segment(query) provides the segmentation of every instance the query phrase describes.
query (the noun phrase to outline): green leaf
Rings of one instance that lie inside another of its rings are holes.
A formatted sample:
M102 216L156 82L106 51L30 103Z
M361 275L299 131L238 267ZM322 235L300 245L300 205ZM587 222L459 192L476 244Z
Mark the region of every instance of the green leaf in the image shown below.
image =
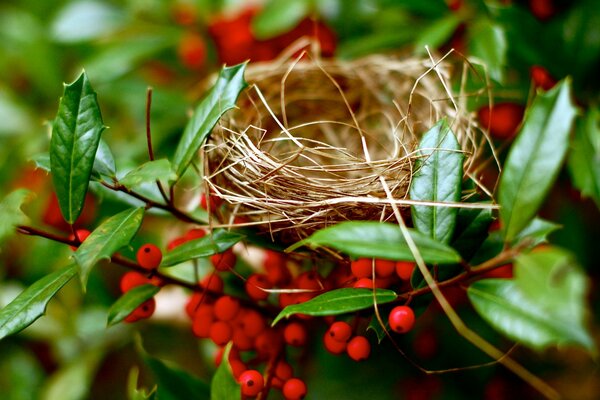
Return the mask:
M133 288L122 295L109 309L108 314L107 326L111 326L120 322L126 318L130 314L140 305L160 291L160 287L150 284L145 284Z
M66 365L59 369L46 380L42 393L38 398L41 400L53 400L57 399L66 400L82 400L90 398L90 392L92 385L93 379L104 357L104 349L96 347L88 350L83 354L79 354L77 358L71 361Z
M10 303L0 311L0 339L24 329L34 322L45 313L45 310L48 303L61 288L77 273L77 267L73 264L50 274L37 281L21 293Z
M183 400L194 399L201 400L209 398L209 390L208 385L196 377L186 371L179 368L167 365L164 361L145 354L144 359L145 364L149 366L156 378L157 382L157 394L156 398L163 400Z
M576 110L571 100L570 81L567 79L558 84L549 92L537 95L533 103L526 113L524 125L510 149L499 184L498 200L501 207L500 214L504 227L505 241L510 242L528 225L539 209L557 176L567 150L569 134Z
M456 202L460 201L463 170L462 165L464 156L461 151L460 145L444 119L424 134L419 146L419 153L421 157L416 164L416 171L412 179L409 192L411 200L417 200L437 202ZM448 243L451 239L454 231L458 209L453 207L431 206L411 206L413 225L420 231L441 243Z
M0 245L4 240L4 239L14 234L16 227L27 223L29 219L23 212L21 209L24 203L28 201L33 195L33 193L25 189L17 189L5 197L0 203Z
M116 167L114 158L112 153L107 143L102 139L100 139L93 166L92 173L101 176L107 176L111 178L115 177L116 173Z
M384 304L394 301L397 297L396 293L390 290L384 289L376 289L375 292L369 289L355 288L342 288L329 291L303 303L291 305L284 308L273 321L272 325L274 325L283 318L288 318L295 314L304 314L314 316L321 316L338 315L374 307L374 292L377 298L377 304Z
M126 21L121 10L106 3L98 1L85 0L72 3L67 3L58 13L51 26L51 34L56 41L66 43L73 43L86 41L107 36Z
M531 240L531 243L528 245L532 248L541 243L547 242L547 236L559 229L561 226L552 222L537 217L532 220L530 224L521 231L516 238L513 243L513 246L521 242L525 239Z
M177 147L173 161L173 168L179 178L181 177L191 162L205 140L222 115L227 111L235 106L235 103L242 90L247 87L247 83L244 79L245 63L230 67L223 67L216 82L208 94L201 102L196 109L193 116L186 126L182 137Z
M243 239L244 235L236 232L222 229L215 229L212 234L201 238L189 241L178 246L164 255L161 265L163 267L172 266L190 260L197 258L210 256L225 251Z
M414 257L399 227L393 224L368 221L347 221L317 231L309 237L291 246L287 251L292 251L304 245L314 248L325 246L333 248L356 258L362 257L409 261L414 261ZM418 231L408 228L410 235L417 246L426 263L455 263L460 261L460 255L452 248L429 237Z
M435 21L427 25L425 29L420 32L414 43L415 53L418 55L426 54L425 46L428 46L430 50L435 50L449 40L462 20L461 16L455 13L450 13Z
M54 188L58 198L61 211L66 221L71 224L75 222L82 210L101 134L104 128L96 94L93 90L84 71L75 82L65 85L64 93L59 105L58 113L53 125L50 147L50 159Z
M80 268L80 276L83 289L85 290L89 274L94 265L102 259L108 259L118 250L122 247L128 244L137 232L141 225L145 209L140 207L126 210L109 218L96 228L74 253L74 257Z
M369 331L370 330L374 332L377 338L378 343L380 344L387 336L382 326L374 314L369 324L367 327L367 331ZM389 325L384 318L383 322L387 325L385 327L389 332Z
M121 184L131 189L139 186L145 183L152 182L159 180L173 180L177 178L174 172L172 171L170 162L166 159L159 159L161 160L150 161L145 163L126 174L124 177L119 180Z
M582 118L577 120L574 140L572 143L572 148L569 155L568 164L570 173L575 187L581 191L582 196L592 198L600 209L600 108L593 108Z
M491 78L499 83L503 81L508 45L504 28L500 25L482 17L474 24L469 32L470 51L472 55L483 61Z
M156 386L148 392L145 388L139 389L138 388L139 372L139 368L133 367L130 371L127 382L127 394L129 400L155 400L157 397Z
M508 337L535 349L540 350L552 345L577 344L589 350L594 350L593 341L584 326L586 287L586 277L574 262L570 254L555 248L519 256L516 261L515 272L516 280L494 279L482 280L471 285L468 290L469 297L478 313L494 327Z
M299 23L301 19L308 15L310 8L310 0L270 0L257 16L252 19L252 30L256 38L260 40L270 39L271 38L289 31Z
M222 362L214 375L211 383L210 398L212 400L228 400L238 398L240 395L240 387L234 378L228 362ZM232 346L231 342L226 345L223 353L222 360L228 360L230 351Z
M491 209L476 209L462 208L458 210L457 218L457 222L455 230L455 236L451 243L453 248L458 250L464 260L470 260L481 246L488 236L488 231L493 219Z

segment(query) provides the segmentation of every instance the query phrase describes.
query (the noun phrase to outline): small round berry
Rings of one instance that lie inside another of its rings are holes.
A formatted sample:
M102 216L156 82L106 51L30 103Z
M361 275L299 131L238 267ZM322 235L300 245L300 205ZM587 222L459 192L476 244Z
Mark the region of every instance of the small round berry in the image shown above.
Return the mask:
M198 239L205 237L207 233L206 230L198 228L192 228L185 233L184 238L187 241Z
M264 274L253 274L248 277L245 283L245 290L250 298L256 301L266 300L269 296L269 292L262 289L271 289L272 285Z
M405 281L409 281L411 277L415 267L415 263L413 262L403 261L400 261L396 262L396 273L399 278Z
M305 383L301 380L297 378L293 378L286 381L283 387L283 394L286 400L301 400L306 396L307 392L307 388Z
M511 138L517 131L523 118L525 108L522 105L510 102L496 103L492 108L485 106L479 109L478 114L478 118L483 128L487 128L492 136L493 137L501 140Z
M131 313L124 319L125 322L132 323L142 319L146 319L152 316L155 310L156 306L156 302L154 298L150 298L140 305Z
M242 329L238 329L234 328L233 333L232 340L235 347L241 351L248 351L254 349L254 339L246 335Z
M236 317L240 310L240 304L238 300L233 297L225 295L221 297L215 302L214 307L214 311L216 318L222 321L231 321Z
M264 386L264 380L262 374L256 370L246 370L240 375L238 380L240 381L242 395L252 397L257 396L262 390Z
M210 260L215 269L219 271L227 271L234 268L237 258L234 252L230 248L222 253L218 253L211 256Z
M281 333L273 329L265 329L262 333L257 336L255 340L255 347L260 358L268 358L274 355L281 349L282 345L282 340Z
M207 196L206 194L202 194L201 196L200 203L201 208L212 213L214 213L218 208L221 204L221 199L218 197L213 195ZM210 211L209 209L210 206Z
M216 345L221 346L225 345L232 339L233 331L229 323L222 321L216 321L210 325L209 334L210 338Z
M177 237L170 241L167 245L167 250L170 251L186 242L187 241L185 237Z
M239 359L235 358L231 358L231 355L230 357L229 362L232 370L232 374L236 380L240 378L241 374L245 372L247 370L247 366Z
M541 66L535 65L531 67L530 72L533 83L536 88L540 88L544 90L548 90L555 86L557 82L550 74L547 69Z
M393 261L381 259L375 259L375 272L377 277L381 278L385 278L389 277L393 275L395 271L395 262Z
M132 289L132 288L146 284L151 284L151 280L142 274L135 271L131 271L126 273L121 277L120 284L120 290L124 293Z
M351 270L353 275L358 278L367 278L372 277L372 266L373 260L366 258L361 258L351 262Z
M157 268L160 264L162 260L162 252L156 245L148 243L140 247L136 255L136 258L140 266L148 270L153 270Z
M285 327L283 335L286 343L291 346L298 347L302 346L306 344L307 338L307 333L306 329L304 325L298 322L291 322Z
M293 376L293 369L291 365L287 362L283 360L282 360L277 363L275 370L275 376L284 381L286 381L292 378Z
M78 243L83 243L91 233L89 230L85 229L76 229L75 234L71 234L69 237L70 240L74 240L77 239ZM77 251L77 247L73 246L69 246L73 251Z
M203 278L199 285L204 289L208 290L215 293L223 293L224 284L223 279L216 273L212 273Z
M242 325L242 329L247 336L255 338L264 331L266 327L266 323L264 318L258 311L254 310L248 310L244 315L241 323Z
M183 36L178 46L178 55L181 62L184 66L192 70L202 68L205 64L207 52L204 39L199 35L195 33L190 33Z
M211 328L214 322L214 316L212 312L212 306L201 304L198 308L193 318L192 323L192 331L195 336L199 338L209 338L210 336Z
M288 268L285 256L281 253L270 250L266 250L265 253L264 268L267 278L272 285L276 286L280 286L285 285L289 283L291 279L291 275Z
M355 361L361 361L365 360L369 357L371 349L369 341L363 336L355 336L347 343L346 350L350 358L351 358Z
M374 283L372 279L368 278L360 278L355 282L353 286L354 288L358 288L373 289L374 285Z
M323 288L320 275L315 271L307 271L298 275L295 279L295 287L299 289L314 290L322 290Z
M339 342L347 342L350 338L352 334L352 330L351 326L347 323L343 321L336 321L328 328L327 334L333 339Z
M413 328L415 321L415 315L413 311L410 307L406 306L397 306L392 309L389 315L388 319L390 327L394 332L400 333L404 333L408 332Z
M343 353L346 349L347 342L338 341L334 339L326 332L323 337L323 341L325 349L330 353L336 355Z

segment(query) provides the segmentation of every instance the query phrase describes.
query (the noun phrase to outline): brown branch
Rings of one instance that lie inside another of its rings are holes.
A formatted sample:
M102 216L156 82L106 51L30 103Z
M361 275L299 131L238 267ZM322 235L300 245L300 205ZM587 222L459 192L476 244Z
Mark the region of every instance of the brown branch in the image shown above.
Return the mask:
M147 91L146 104L146 112L145 116L146 122L146 140L148 149L148 153L150 161L154 161L155 158L152 144L151 131L151 115L152 95L153 91L151 87L148 87ZM156 183L160 193L164 200L167 204L171 205L171 200L167 196L165 191L160 181L156 179Z

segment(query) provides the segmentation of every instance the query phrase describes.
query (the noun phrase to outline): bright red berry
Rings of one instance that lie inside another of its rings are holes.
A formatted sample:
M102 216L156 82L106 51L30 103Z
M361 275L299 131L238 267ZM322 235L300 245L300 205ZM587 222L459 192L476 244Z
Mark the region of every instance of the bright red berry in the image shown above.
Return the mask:
M360 361L365 360L369 357L371 349L369 341L363 336L355 336L347 343L346 350L349 357L356 361Z
M167 245L167 250L170 251L179 246L187 241L185 237L177 237L170 241Z
M531 77L535 87L540 88L544 90L548 90L555 86L557 82L550 74L547 69L541 66L533 65L530 70Z
M266 300L269 296L269 292L262 289L271 289L272 285L264 274L253 274L248 277L245 283L245 290L250 298L256 301Z
M200 285L203 289L205 289L215 293L222 293L224 287L224 283L222 278L216 273L209 274L201 280Z
M347 342L350 338L352 334L352 330L351 326L347 323L343 321L336 321L328 328L327 334L333 339L339 342Z
M76 229L75 234L71 234L69 237L70 240L75 240L76 237L79 243L83 243L91 233L89 230L85 229ZM73 246L69 246L73 251L77 250L77 247Z
M210 257L211 262L215 269L219 271L227 271L234 268L236 263L237 258L234 252L230 248L222 253L215 254Z
M232 370L232 374L236 380L240 378L241 374L247 370L247 366L239 359L230 357L229 362Z
M187 241L192 240L203 238L208 233L203 229L197 228L193 228L189 230L188 230L184 236L184 237Z
M138 250L136 256L139 265L144 268L148 270L153 270L157 268L160 264L162 260L162 252L156 245L148 243L141 246Z
M385 278L389 277L393 275L395 271L395 262L393 261L381 259L375 259L375 272L377 277L381 278Z
M201 338L206 338L210 337L211 328L215 320L212 308L212 306L206 304L202 304L198 306L198 307L193 317L192 324L192 331L195 336Z
M239 377L239 382L241 386L241 391L243 396L253 397L258 395L262 390L264 386L264 380L262 374L256 370L245 370Z
M265 253L264 267L267 278L272 285L277 286L287 285L291 279L291 275L288 269L286 258L282 253L270 250L266 250Z
M289 345L296 347L302 346L306 343L307 339L307 333L306 329L304 325L298 322L290 322L285 328L283 333L285 342Z
M273 329L266 329L258 335L255 340L255 347L258 353L259 357L268 358L277 353L280 349L282 345L282 340L281 333Z
M292 378L293 376L293 370L291 365L287 362L283 360L280 360L276 366L275 372L275 376L279 378L284 381L286 381Z
M315 271L307 271L298 275L294 280L296 288L310 290L323 290L323 285L319 273Z
M246 335L243 330L234 327L233 332L232 340L235 347L241 351L248 351L254 349L254 339Z
M242 329L247 336L252 337L256 337L264 331L266 327L266 323L264 318L258 311L254 310L247 310L242 318L241 325Z
M212 213L216 212L217 210L220 206L222 202L222 200L218 197L213 195L207 196L206 194L202 194L200 200L200 205L204 210L209 211Z
M373 259L361 258L351 262L351 270L353 275L358 278L367 278L372 277L372 267Z
M396 273L399 278L405 281L409 281L411 277L415 267L415 263L414 262L402 261L397 261L396 264L395 269L396 267Z
M479 109L478 114L478 118L483 128L487 128L492 136L497 139L506 139L512 137L516 132L522 121L524 113L524 107L519 104L508 102L495 104L492 109L488 106L485 106Z
M132 288L146 284L151 284L151 280L142 274L135 271L131 271L126 273L121 277L120 284L120 290L124 293L132 289Z
M156 306L156 302L154 298L150 298L140 305L131 313L123 320L126 322L131 323L135 322L139 320L148 318L152 316L155 310Z
M233 334L233 330L230 324L224 321L216 321L210 325L209 336L214 343L219 346L222 346L228 343L232 338Z
M346 349L347 342L338 341L334 339L326 332L323 337L324 346L327 351L332 354L337 355L343 353Z
M369 278L361 278L356 281L353 286L354 288L358 288L373 289L374 285L373 280Z
M225 295L221 297L215 302L214 307L214 313L217 319L224 321L230 321L234 319L237 315L241 309L239 301L233 297Z
M203 37L195 33L188 33L181 38L177 50L180 61L186 67L192 70L202 68L205 64L207 52L205 42Z
M394 332L401 333L406 333L410 331L413 327L415 322L415 315L413 311L410 307L406 306L397 306L392 309L389 315L388 319L390 327Z
M286 400L301 400L306 396L307 392L307 388L305 383L301 380L297 378L293 378L286 381L283 387L283 394Z

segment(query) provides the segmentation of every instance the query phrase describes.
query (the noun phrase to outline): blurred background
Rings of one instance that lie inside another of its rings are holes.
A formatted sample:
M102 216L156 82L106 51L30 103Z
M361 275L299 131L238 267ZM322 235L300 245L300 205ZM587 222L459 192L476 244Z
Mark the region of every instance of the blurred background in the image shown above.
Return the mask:
M546 90L557 80L571 75L582 117L592 115L593 132L598 135L598 105L600 90L600 3L596 0L486 0L278 0L274 1L212 0L187 0L59 1L14 0L0 2L0 193L3 197L17 187L26 187L38 194L25 210L34 222L57 232L65 230L47 174L32 161L48 149L50 129L65 82L72 81L85 69L98 96L105 124L111 127L102 134L112 149L120 171L146 160L145 129L146 90L153 87L151 118L156 158L171 156L191 110L202 94L204 80L224 64L270 61L300 37L310 37L319 42L322 57L354 58L378 52L425 55L425 45L439 54L453 51L486 63L495 104L512 104L506 120L517 126L536 85ZM66 286L48 308L48 315L20 334L0 341L0 399L126 399L132 367L140 370L140 385L151 388L161 377L135 342L135 332L140 331L146 351L209 382L214 369L210 348L193 338L187 322L166 312L136 326L105 327L107 309L119 297L118 281L122 268L105 263L93 272L87 294L83 297L75 281ZM443 374L424 375L386 343L378 347L368 362L359 364L326 353L317 335L301 356L300 374L307 378L311 399L494 399L535 398L536 394L501 367L491 366ZM600 299L596 290L599 280L600 199L580 177L576 155L571 155L541 214L563 226L550 240L572 251L590 275L590 323L597 339ZM417 330L400 342L410 358L427 370L448 370L489 361L455 332L441 312L434 307L422 316ZM26 286L65 263L70 249L46 240L19 236L3 244L0 256L0 307L5 305ZM595 361L579 349L550 350L539 355L517 347L512 355L572 399L600 399L600 382ZM123 206L123 200L93 190L79 225L91 228L104 216ZM138 241L149 238L164 245L180 227L157 218L146 223ZM466 322L488 339L506 349L511 347L465 306L461 313ZM491 132L501 150L509 146L513 131ZM600 135L591 139L597 162L600 158Z

